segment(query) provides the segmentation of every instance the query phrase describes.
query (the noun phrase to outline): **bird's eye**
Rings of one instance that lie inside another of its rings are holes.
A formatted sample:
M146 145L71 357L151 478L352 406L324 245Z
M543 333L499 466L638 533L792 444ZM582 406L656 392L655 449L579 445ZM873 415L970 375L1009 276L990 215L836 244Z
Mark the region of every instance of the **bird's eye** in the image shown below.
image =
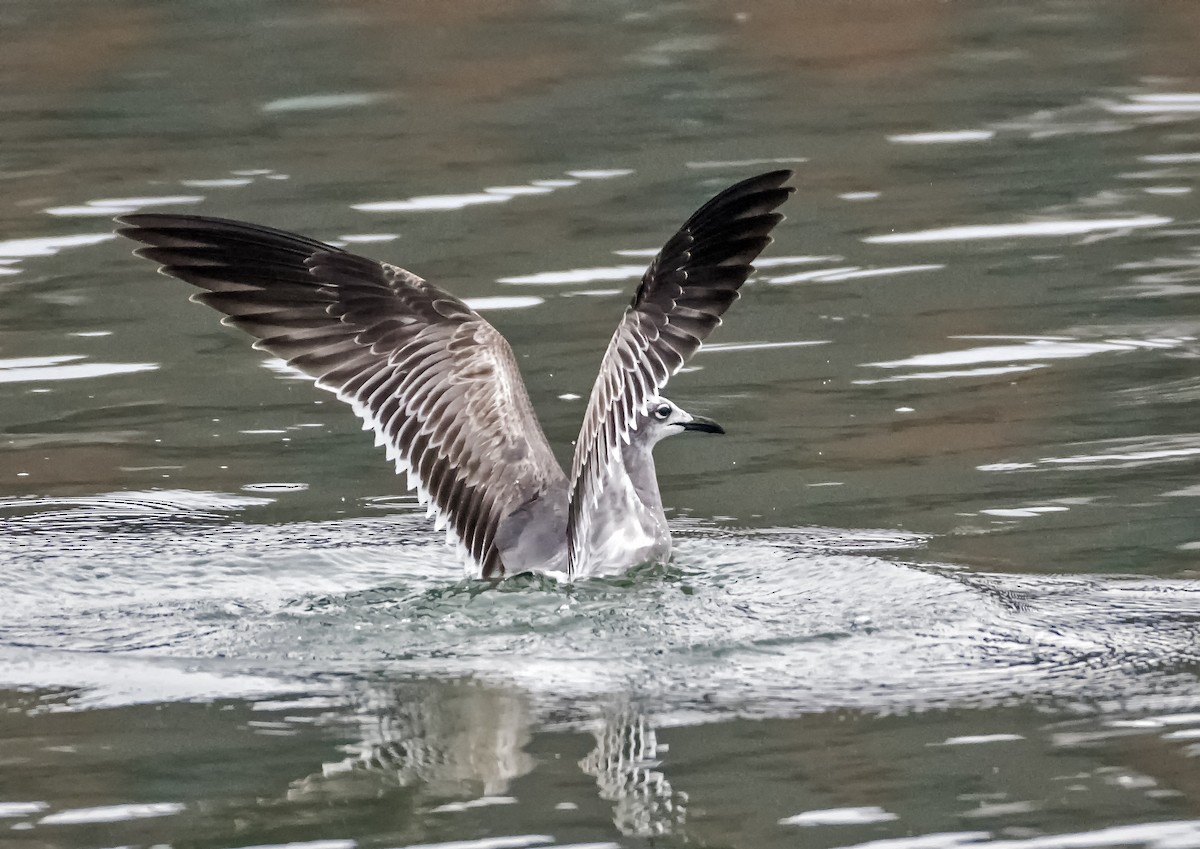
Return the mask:
M654 414L659 420L666 420L669 416L671 412L671 406L664 404L662 404L655 409Z

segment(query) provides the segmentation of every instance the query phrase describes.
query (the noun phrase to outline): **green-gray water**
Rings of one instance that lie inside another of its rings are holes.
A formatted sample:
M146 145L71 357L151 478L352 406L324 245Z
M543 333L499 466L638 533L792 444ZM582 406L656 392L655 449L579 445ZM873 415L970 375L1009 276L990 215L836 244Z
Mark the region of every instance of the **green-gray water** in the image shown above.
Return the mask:
M0 7L0 846L23 848L136 846L336 849L675 846L1052 849L1200 847L1200 427L1200 6L1192 2L572 2L15 2ZM664 442L657 462L678 545L673 565L570 586L524 577L493 587L471 583L347 408L271 363L110 234L113 214L157 208L243 218L331 240L411 269L473 301L514 344L549 438L566 460L603 347L650 253L709 195L742 177L780 166L797 169L788 217L722 329L670 387L675 401L724 423L730 435Z

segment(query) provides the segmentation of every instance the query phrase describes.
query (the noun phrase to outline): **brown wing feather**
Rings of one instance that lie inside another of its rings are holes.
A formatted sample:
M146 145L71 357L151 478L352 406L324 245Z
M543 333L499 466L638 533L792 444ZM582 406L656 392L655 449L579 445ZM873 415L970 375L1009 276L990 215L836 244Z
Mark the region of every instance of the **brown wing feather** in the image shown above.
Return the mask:
M367 259L308 238L252 224L194 216L137 214L120 217L120 234L145 245L137 253L161 264L160 271L201 288L193 298L227 315L224 321L256 337L255 346L280 357L350 404L407 478L418 499L465 549L486 578L505 574L495 541L497 528L504 516L534 496L566 484L532 408L509 344L490 324L459 299L403 269Z
M784 185L793 172L784 169L749 178L723 191L695 212L653 259L609 344L591 394L573 458L567 532L571 568L580 562L590 523L590 506L595 504L610 456L637 425L637 418L668 381L699 348L732 303L752 270L751 263L771 241L770 232L784 217L774 211L795 190Z

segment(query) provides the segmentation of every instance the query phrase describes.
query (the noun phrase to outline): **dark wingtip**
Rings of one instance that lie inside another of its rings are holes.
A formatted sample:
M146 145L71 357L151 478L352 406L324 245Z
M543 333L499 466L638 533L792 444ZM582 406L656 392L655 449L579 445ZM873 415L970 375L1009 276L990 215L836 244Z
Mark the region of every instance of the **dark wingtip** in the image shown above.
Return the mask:
M118 225L114 230L115 235L148 245L156 229L168 226L176 220L169 216L151 213L128 213L113 217L113 222Z
M146 213L124 213L113 218L113 222L124 227L116 231L123 236L121 229L142 229L153 226L157 222L167 221L179 217L164 214Z
M777 186L781 186L796 175L794 169L778 169L760 174L758 179L770 180L775 181Z
M795 171L791 169L777 169L748 178L731 186L731 190L757 191L781 188L790 193L795 191L795 186L784 185L795 176Z
M145 232L142 228L134 226L122 226L115 228L114 233L118 236L137 242L144 241L140 236ZM127 222L120 222L119 223L124 224Z

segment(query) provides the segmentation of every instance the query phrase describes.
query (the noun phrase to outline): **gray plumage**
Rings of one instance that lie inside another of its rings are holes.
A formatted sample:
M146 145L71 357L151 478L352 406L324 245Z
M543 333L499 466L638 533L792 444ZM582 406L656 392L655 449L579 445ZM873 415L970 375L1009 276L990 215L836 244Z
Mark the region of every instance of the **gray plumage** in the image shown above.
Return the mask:
M198 216L138 213L119 217L119 234L144 244L136 253L160 264L160 271L202 289L191 298L224 313L226 322L256 337L255 347L281 358L350 405L383 447L451 542L464 547L472 572L489 578L529 571L563 573L569 577L622 570L647 561L666 561L671 545L651 453L659 439L688 430L723 432L714 422L690 415L659 395L669 379L694 354L734 300L782 216L773 211L790 195L789 171L776 171L740 182L714 197L691 217L651 262L607 349L587 406L568 481L547 444L508 343L485 319L453 295L396 266L361 257L315 240L255 224Z

